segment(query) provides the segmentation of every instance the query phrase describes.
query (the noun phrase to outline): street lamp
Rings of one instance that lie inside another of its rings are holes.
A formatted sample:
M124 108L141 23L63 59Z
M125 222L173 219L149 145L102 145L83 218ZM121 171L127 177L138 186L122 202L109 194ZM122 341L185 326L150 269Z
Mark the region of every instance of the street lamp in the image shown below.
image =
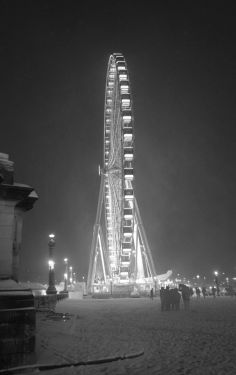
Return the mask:
M68 283L68 260L66 257L64 260L65 264L65 268L64 279L64 292L67 293L68 293L67 285Z
M48 262L49 270L49 283L48 287L46 291L47 294L57 294L57 291L55 287L55 276L54 267L55 263L53 257L53 249L55 246L55 236L54 234L50 234L49 236L49 240L48 244L49 248L49 258Z
M85 277L84 276L82 277L83 283L83 296L87 295L86 294L86 290Z
M69 281L71 285L73 281L73 274L72 270L73 270L72 266L69 267L70 274Z
M219 282L218 278L219 272L218 271L214 271L215 277L215 281L217 293L217 296L221 295L220 294Z

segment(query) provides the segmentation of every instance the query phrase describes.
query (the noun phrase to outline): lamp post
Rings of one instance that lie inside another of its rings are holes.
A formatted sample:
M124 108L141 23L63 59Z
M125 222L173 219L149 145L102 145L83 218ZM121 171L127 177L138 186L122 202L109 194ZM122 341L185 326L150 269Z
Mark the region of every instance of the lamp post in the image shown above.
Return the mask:
M54 267L55 263L53 257L53 249L55 246L55 236L54 234L50 234L49 237L49 244L48 242L49 250L49 258L48 262L49 268L49 285L46 292L48 294L57 294L57 291L55 287L55 278Z
M68 293L67 285L68 283L68 260L66 257L64 260L65 264L65 268L64 279L64 293Z
M221 295L220 294L219 283L218 277L219 273L218 271L214 271L215 277L216 291L217 289L217 296Z
M69 283L72 284L73 280L73 271L72 273L73 269L71 265L69 268L70 274L69 279Z
M198 288L199 286L200 275L198 274L196 275L197 281L198 286L197 284Z

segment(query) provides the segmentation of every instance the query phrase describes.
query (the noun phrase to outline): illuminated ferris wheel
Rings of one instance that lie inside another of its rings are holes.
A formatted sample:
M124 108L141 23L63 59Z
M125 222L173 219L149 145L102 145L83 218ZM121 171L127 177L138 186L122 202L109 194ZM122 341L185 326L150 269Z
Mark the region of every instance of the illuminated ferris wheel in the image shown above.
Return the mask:
M88 276L88 288L93 291L96 286L109 284L111 282L115 285L124 285L138 282L142 283L153 282L156 275L155 268L141 219L134 191L134 123L130 82L127 66L124 56L119 53L115 53L110 56L107 71L105 93L104 122L104 155L103 168L99 168L101 181L97 213L93 235Z

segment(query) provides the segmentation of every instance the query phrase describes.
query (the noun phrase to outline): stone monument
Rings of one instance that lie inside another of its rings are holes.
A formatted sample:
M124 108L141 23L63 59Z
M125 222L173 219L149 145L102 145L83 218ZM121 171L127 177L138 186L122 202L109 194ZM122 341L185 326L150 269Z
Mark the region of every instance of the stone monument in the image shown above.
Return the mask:
M19 258L21 248L22 230L23 220L25 212L31 209L38 198L37 194L32 187L14 182L14 163L10 160L7 154L0 153L0 369L33 363L35 359L35 312L33 295L31 289L22 289L18 283Z

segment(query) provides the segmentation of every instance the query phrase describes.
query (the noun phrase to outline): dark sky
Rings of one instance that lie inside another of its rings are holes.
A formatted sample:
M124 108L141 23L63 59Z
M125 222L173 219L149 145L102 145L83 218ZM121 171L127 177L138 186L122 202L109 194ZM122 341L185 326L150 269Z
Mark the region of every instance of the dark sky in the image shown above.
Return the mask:
M24 224L20 274L22 279L47 281L48 234L55 231L57 244L55 251L57 279L61 279L63 258L67 256L81 277L87 274L93 227L96 213L99 188L98 166L103 161L103 116L105 81L108 58L114 52L123 52L128 65L134 102L136 161L136 196L158 273L162 273L169 269L189 275L201 274L210 275L214 269L231 274L236 273L236 189L235 166L236 154L235 105L236 93L235 12L231 2L204 1L124 2L97 2L96 8L92 2L60 1L0 1L1 55L0 63L1 69L1 123L0 152L8 153L15 164L15 181L32 185L40 196L33 210L27 213Z

